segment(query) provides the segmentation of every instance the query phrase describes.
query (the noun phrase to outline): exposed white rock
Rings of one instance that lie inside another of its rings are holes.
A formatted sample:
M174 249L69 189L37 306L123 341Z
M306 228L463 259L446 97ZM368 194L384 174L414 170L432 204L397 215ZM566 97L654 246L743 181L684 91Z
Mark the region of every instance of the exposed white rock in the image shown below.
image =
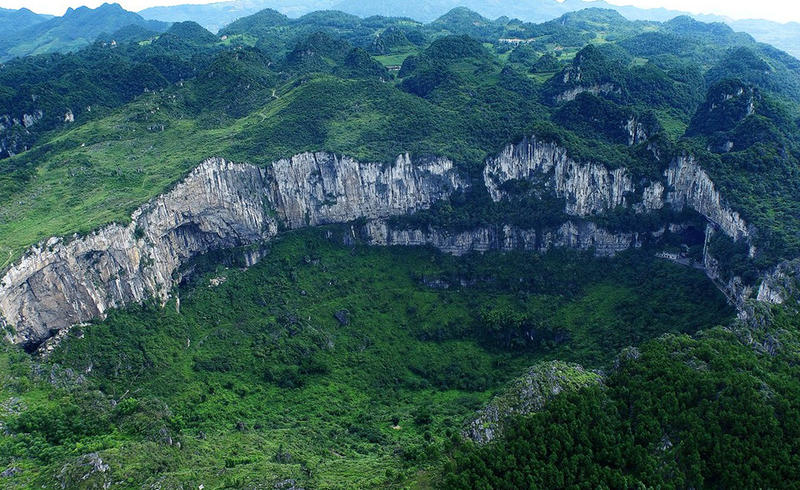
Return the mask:
M512 180L528 180L542 182L559 196L565 198L565 213L576 216L585 216L602 212L620 206L626 205L626 196L635 190L630 176L626 169L620 168L609 171L605 166L591 163L581 164L568 157L566 150L553 143L544 143L533 138L525 139L519 144L506 146L498 156L489 158L483 172L484 182L493 200L497 202L508 195L502 188L503 184Z
M633 116L628 119L624 127L627 134L627 143L629 146L647 141L648 136L643 124L639 122L637 117Z
M570 221L565 223L554 232L544 233L538 249L543 252L555 248L570 248L582 250L594 249L595 255L600 256L612 256L622 251L642 246L637 233L619 233L615 234L599 227L595 223L580 221L576 222Z
M29 128L35 124L43 117L43 113L40 109L31 114L23 114L22 119L22 124L25 128Z
M515 249L536 250L536 232L532 230L521 230L507 225L499 228L495 227L483 227L467 231L454 232L430 227L425 229L412 229L406 228L392 229L385 220L371 220L360 231L369 244L384 246L431 246L444 252L456 255L463 255L471 251L482 252L493 250L502 250L507 251Z
M483 174L485 184L493 200L498 201L509 195L502 189L505 183L514 180L525 180L542 183L553 190L556 195L565 199L565 213L576 216L585 216L599 213L621 206L632 206L641 212L661 209L666 203L678 210L688 207L696 211L721 228L727 235L736 240L748 237L747 225L738 213L726 206L709 176L690 155L676 158L664 172L665 183L657 181L647 183L642 190L642 201L632 202L636 188L628 171L622 168L611 170L602 165L590 163L584 164L578 163L568 157L566 150L552 143L542 143L533 138L523 140L519 145L508 145L498 156L488 159Z
M723 204L720 194L707 174L691 156L684 156L676 159L665 172L667 183L671 190L668 192L666 200L676 209L681 209L685 206L690 207L718 226L735 241L747 237L748 233L746 224L739 214Z
M577 86L562 92L556 96L556 102L568 102L574 100L580 93L588 93L595 95L613 93L620 93L622 89L611 83L603 83L605 84L585 85ZM564 81L565 83L569 81L569 77L565 75Z
M289 229L368 218L363 234L369 243L381 245L429 245L454 255L475 251L518 249L544 251L557 247L593 250L598 255L611 255L642 244L637 233L612 233L582 218L628 205L641 212L656 210L668 205L678 209L689 206L736 240L748 237L747 227L739 215L725 205L709 177L691 157L676 158L664 173L665 182L641 182L641 201L633 202L638 192L626 168L609 169L600 164L575 162L557 145L526 138L521 144L508 146L498 155L487 160L482 179L495 202L506 197L504 183L514 180L529 180L564 200L564 213L576 217L555 228L534 230L502 225L465 231L390 228L385 219L427 208L469 184L449 160L440 157L413 161L406 153L390 164L365 163L327 153L303 153L261 169L248 164L234 164L218 158L206 160L173 189L134 211L130 225L111 224L83 237L52 238L33 247L0 278L0 323L13 327L4 334L13 342L34 344L71 325L103 317L109 309L153 298L166 302L176 283L178 268L190 258L208 251L256 243L277 235L279 225ZM737 277L720 286L738 305L749 292ZM704 253L708 276L720 283L715 259ZM765 287L759 295L774 301L778 296ZM247 256L248 265L257 262L261 255L255 250Z
M369 244L384 246L431 246L444 252L455 255L463 255L470 252L525 250L543 252L556 248L570 248L582 250L593 250L597 256L611 256L619 252L641 245L638 235L631 233L614 234L598 227L593 223L584 221L568 222L553 230L544 230L538 234L536 230L520 228L508 225L476 228L476 229L456 232L430 227L424 229L412 228L393 228L384 220L373 220L366 223L360 233Z
M400 155L392 165L377 163L362 163L347 157L342 157L327 153L304 153L274 163L266 174L270 201L282 220L291 228L349 221L360 217L375 218L411 212L429 207L434 202L448 196L455 190L466 186L466 181L459 176L450 160L439 158L426 159L413 162L408 154Z
M638 212L646 212L661 209L664 207L664 193L665 189L663 183L656 181L647 186L644 190L641 203L638 203L636 208Z
M799 300L798 293L800 293L800 259L796 259L791 261L785 261L778 265L771 273L764 276L760 285L756 298L759 301L772 304L783 304L791 299Z
M10 340L22 343L36 342L47 338L54 331L104 315L108 309L154 297L165 301L174 283L173 274L184 260L209 250L247 244L277 234L277 223L264 210L262 178L258 168L247 165L235 165L220 159L211 159L202 164L172 190L139 208L128 225L111 224L83 237L53 238L34 247L7 271L0 282L0 311L6 322L16 329Z
M33 344L47 338L58 330L105 315L107 310L154 297L165 303L175 283L177 270L188 259L211 250L247 245L271 238L278 233L278 219L289 228L326 223L351 221L357 218L383 218L423 208L465 184L446 159L431 159L413 163L407 155L400 156L393 165L361 163L327 154L301 154L262 170L252 165L236 164L217 158L206 160L173 189L135 210L129 225L111 224L83 237L54 238L33 247L15 264L6 271L0 283L0 316L14 331L5 335L13 342ZM246 258L249 264L261 257L251 254Z

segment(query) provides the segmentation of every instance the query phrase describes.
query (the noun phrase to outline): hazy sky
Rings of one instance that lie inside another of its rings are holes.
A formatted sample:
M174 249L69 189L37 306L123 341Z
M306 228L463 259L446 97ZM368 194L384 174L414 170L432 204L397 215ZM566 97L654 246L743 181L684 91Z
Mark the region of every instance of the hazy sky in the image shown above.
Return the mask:
M633 5L646 8L663 7L695 13L712 13L729 16L736 19L747 18L762 18L781 22L794 21L800 21L800 0L606 0L611 3L619 5ZM24 6L36 12L60 15L70 6L75 7L82 5L93 7L103 4L104 0L0 0L0 6L7 8L19 8ZM147 7L158 5L168 5L186 3L211 3L218 0L116 0L128 10L137 11ZM523 2L534 2L539 0L519 0ZM265 0L265 4L269 5L269 0Z

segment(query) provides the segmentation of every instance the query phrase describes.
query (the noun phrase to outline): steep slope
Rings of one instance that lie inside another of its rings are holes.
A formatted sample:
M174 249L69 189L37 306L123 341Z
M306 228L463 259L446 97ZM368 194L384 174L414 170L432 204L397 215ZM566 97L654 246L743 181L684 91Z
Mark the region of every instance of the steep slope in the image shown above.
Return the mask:
M173 190L137 210L127 226L111 225L84 237L74 237L70 240L50 240L28 255L4 277L0 298L3 322L15 331L14 341L34 346L48 337L51 332L102 316L108 309L142 301L155 296L165 303L173 287L179 266L194 256L210 251L257 243L275 237L279 226L291 229L328 223L342 223L361 218L383 218L424 208L464 186L463 180L455 173L452 162L441 159L426 160L413 165L407 155L400 156L394 165L385 169L379 164L361 164L350 159L320 153L301 155L277 162L264 172L251 165L237 165L218 159L205 161Z
M0 286L0 309L12 341L34 347L57 331L105 315L106 310L156 297L165 304L175 285L176 272L188 259L209 251L254 244L273 238L281 230L366 219L371 220L358 234L377 245L430 245L458 255L471 251L526 249L544 252L554 247L577 248L607 255L642 246L643 242L658 242L667 226L686 227L687 223L657 222L650 230L624 229L614 234L586 220L623 208L651 214L667 207L677 213L688 207L709 221L706 242L717 228L734 242L748 240L748 228L738 214L726 207L707 174L689 157L676 158L664 172L663 180L635 183L625 167L610 171L601 165L576 163L558 145L527 139L486 162L482 181L494 202L510 198L505 186L509 181L533 180L562 202L566 223L553 227L522 229L502 222L495 228L481 228L455 234L432 227L417 229L384 223L384 219L425 209L467 187L468 183L447 159L425 159L413 163L407 154L399 157L393 165L365 164L328 154L303 154L273 163L263 171L254 166L232 164L218 158L204 162L173 190L137 210L127 226L111 225L84 237L75 236L69 241L53 238L33 248L6 272ZM701 261L733 303L741 308L752 293L752 287L717 266L705 242ZM247 262L259 259L256 253Z

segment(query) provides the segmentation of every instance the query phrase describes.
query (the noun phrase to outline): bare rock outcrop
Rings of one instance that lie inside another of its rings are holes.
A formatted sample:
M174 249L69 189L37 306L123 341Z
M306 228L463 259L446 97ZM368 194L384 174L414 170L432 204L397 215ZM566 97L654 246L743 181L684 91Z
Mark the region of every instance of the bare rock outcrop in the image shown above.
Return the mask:
M454 190L466 187L466 183L454 169L453 162L443 158L431 158L413 161L408 154L399 155L393 165L378 163L361 163L351 158L325 153L302 153L291 158L277 161L267 170L266 177L269 200L282 221L290 228L347 222L361 217L375 218L407 213L427 208L436 201L448 197Z
M676 157L664 172L664 180L647 181L636 186L628 170L624 168L609 169L601 164L575 162L569 157L566 150L553 143L542 142L530 137L515 145L509 145L497 156L489 159L483 173L485 184L493 200L498 201L508 196L503 185L512 180L525 180L541 183L565 200L565 213L575 216L587 216L604 212L619 206L633 206L637 211L644 212L663 208L666 204L677 210L687 207L699 213L718 226L727 235L735 240L749 237L747 226L738 213L728 207L710 177L691 156Z
M528 180L541 182L558 196L565 199L565 213L575 216L585 216L599 213L627 204L630 195L635 189L628 171L623 168L610 170L602 165L591 163L584 164L576 162L567 155L567 150L553 143L542 142L532 138L526 138L519 144L506 146L500 154L488 160L483 172L484 182L493 200L498 201L507 196L502 184L512 180Z
M425 209L470 184L447 158L411 159L408 154L399 155L393 163L369 163L327 153L303 153L262 168L213 158L202 163L174 188L140 207L126 224L111 224L86 235L50 239L33 247L0 278L0 325L10 341L34 346L68 326L103 317L109 309L154 298L165 304L178 280L180 267L193 257L214 250L254 244L274 237L279 230L368 219L359 232L368 243L379 245L427 245L458 255L473 251L521 249L542 252L555 248L590 250L605 257L641 245L645 239L658 239L657 233L611 232L592 222L592 217L624 206L642 214L668 206L675 209L692 208L736 241L750 237L745 222L727 206L709 177L691 157L675 158L664 172L663 180L634 180L627 169L571 160L564 148L532 138L507 147L498 155L488 159L481 177L494 202L509 196L508 181L526 180L564 201L563 213L571 217L559 226L531 230L501 224L464 231L390 225L388 218ZM738 304L752 292L734 278L726 283L716 281ZM712 279L720 279L713 258L706 254L707 271ZM775 300L778 294L764 285L758 296ZM259 260L258 254L251 254L248 264Z
M84 236L52 238L33 247L16 263L6 271L0 282L0 321L6 326L5 335L10 341L34 346L64 328L104 316L109 309L154 298L165 303L178 279L178 268L190 258L209 251L247 245L272 238L278 233L279 225L289 228L348 221L360 218L384 218L425 208L435 201L447 197L456 189L466 185L448 160L435 158L413 163L407 154L400 156L394 164L364 163L323 153L305 153L263 169L247 164L235 164L216 157L205 161L174 188L135 210L128 225L111 224Z
M576 390L602 382L601 376L578 365L559 361L545 361L531 367L525 375L511 382L507 388L478 413L476 418L470 422L464 432L464 436L480 444L490 442L503 432L504 427L512 417L530 414L541 410L549 400L563 392Z
M730 237L736 240L749 237L746 224L739 214L723 204L721 195L708 175L691 156L683 156L676 159L665 172L667 183L671 190L667 194L666 201L676 208L681 209L685 206L690 207L718 226Z
M770 304L784 304L792 300L796 302L800 301L800 259L795 259L791 261L785 261L778 265L771 273L764 276L758 290L756 298L759 301Z
M510 225L480 227L470 230L454 231L433 227L419 228L393 227L385 220L370 220L359 232L368 244L382 246L431 246L443 252L455 255L463 255L470 252L525 250L543 253L555 248L569 248L583 250L593 250L597 256L612 256L617 253L641 245L638 234L634 233L611 233L590 222L580 220L568 221L559 227L541 230L525 229Z
M30 249L0 280L0 310L4 319L14 330L6 334L14 343L35 344L63 328L103 316L108 309L155 297L165 302L175 280L173 274L183 261L193 256L215 249L242 245L275 235L277 231L277 221L266 213L263 203L263 182L260 170L254 166L233 164L220 159L211 159L201 164L173 189L139 208L128 225L112 224L84 236L53 238Z

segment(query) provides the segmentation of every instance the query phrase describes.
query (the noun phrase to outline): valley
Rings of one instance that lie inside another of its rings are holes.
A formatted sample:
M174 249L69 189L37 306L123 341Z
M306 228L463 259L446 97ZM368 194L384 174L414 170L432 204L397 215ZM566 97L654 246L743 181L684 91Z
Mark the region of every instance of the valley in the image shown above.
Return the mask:
M19 10L20 35L46 41L76 21L91 39L64 50L0 47L0 155L0 486L6 488L778 488L800 482L800 384L798 380L800 242L800 60L724 25L681 16L660 22L627 19L614 10L589 8L536 24L503 16L493 20L461 6L427 21L319 10L294 17L266 8L210 32L194 21L152 22L117 5L70 11L65 16L38 20Z

